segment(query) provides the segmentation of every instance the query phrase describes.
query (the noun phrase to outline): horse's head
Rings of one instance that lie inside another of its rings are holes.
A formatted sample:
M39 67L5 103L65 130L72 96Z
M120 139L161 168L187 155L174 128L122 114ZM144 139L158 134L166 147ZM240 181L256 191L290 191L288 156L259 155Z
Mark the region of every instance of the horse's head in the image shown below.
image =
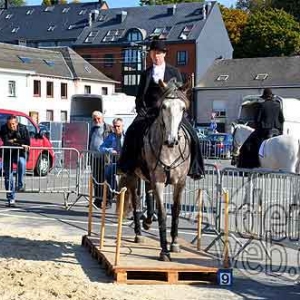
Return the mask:
M164 138L164 144L169 145L167 146L172 147L178 143L179 136L178 134L180 127L182 118L184 113L188 108L189 103L187 98L184 92L179 89L173 81L167 84L162 86L163 90L162 102L160 109L160 114L161 120L164 126L165 131Z
M233 157L235 157L239 156L239 152L241 147L244 143L246 140L254 130L254 129L244 124L240 124L232 123L231 130L231 131L233 138L233 149L232 153Z

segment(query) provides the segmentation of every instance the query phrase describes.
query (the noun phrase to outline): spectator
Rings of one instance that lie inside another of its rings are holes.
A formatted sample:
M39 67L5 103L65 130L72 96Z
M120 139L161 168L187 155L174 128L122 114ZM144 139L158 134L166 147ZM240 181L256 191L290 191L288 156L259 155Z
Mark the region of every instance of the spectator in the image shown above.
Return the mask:
M89 139L88 150L95 152L90 154L91 160L91 167L94 179L99 183L104 182L104 158L99 152L99 148L103 141L109 134L113 132L112 126L104 122L103 114L99 111L94 111L92 114L93 125L90 131L89 135ZM94 196L95 198L94 203L97 207L101 208L102 202L102 198L103 190L102 186L98 184L94 184Z
M26 170L26 162L29 148L30 144L30 140L29 133L25 125L19 124L16 116L12 115L7 118L7 122L1 128L1 137L3 142L3 146L16 147L22 147L22 149L4 149L2 155L3 165L5 180L5 189L8 191L6 195L8 202L8 207L15 207L15 190L21 192L25 191L24 179L24 175ZM13 173L13 164L17 164L17 187L15 188L14 178Z
M106 165L105 172L105 177L107 181L110 185L112 189L117 190L116 174L117 170L116 162L120 155L125 135L123 129L124 126L122 118L117 118L113 120L113 124L114 132L108 135L100 147L100 152L106 154L110 154L110 164ZM113 195L109 190L107 198L107 207L110 208L112 203Z

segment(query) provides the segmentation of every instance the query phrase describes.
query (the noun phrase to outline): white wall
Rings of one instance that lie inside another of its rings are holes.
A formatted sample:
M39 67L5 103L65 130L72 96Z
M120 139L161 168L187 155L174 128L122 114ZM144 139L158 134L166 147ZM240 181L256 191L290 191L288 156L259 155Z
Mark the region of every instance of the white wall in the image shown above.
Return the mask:
M35 72L31 72L14 70L6 70L0 69L0 108L21 111L29 114L30 111L36 111L39 115L39 122L43 121L47 121L46 114L47 110L53 110L53 121L61 121L61 111L67 111L68 121L70 117L70 99L73 94L84 93L84 86L87 85L91 86L91 93L98 94L102 94L102 87L107 87L108 94L112 94L115 90L115 85L111 83L101 83L94 81L81 80L74 81L70 79L57 78L37 75ZM41 93L40 97L34 96L34 80L39 80L41 83ZM9 81L16 81L16 92L15 97L9 96ZM46 94L47 81L53 82L53 97L49 98ZM61 82L67 83L67 99L61 99Z

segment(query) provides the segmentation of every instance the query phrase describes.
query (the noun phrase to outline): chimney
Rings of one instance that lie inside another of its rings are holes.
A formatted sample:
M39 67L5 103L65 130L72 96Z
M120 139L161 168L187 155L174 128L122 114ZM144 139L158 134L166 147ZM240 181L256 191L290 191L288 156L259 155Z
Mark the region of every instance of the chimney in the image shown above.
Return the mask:
M98 11L100 10L95 9L91 11L91 16L92 22L95 22L96 21L98 17L100 12Z
M168 7L167 10L167 14L170 15L175 15L176 11L176 5L175 3L172 7Z
M92 14L91 11L88 15L88 24L90 28L92 25Z
M206 8L205 4L203 4L202 9L203 18L205 21L206 17Z
M127 16L127 11L122 11L122 12L117 14L116 18L118 23L120 23L124 22Z

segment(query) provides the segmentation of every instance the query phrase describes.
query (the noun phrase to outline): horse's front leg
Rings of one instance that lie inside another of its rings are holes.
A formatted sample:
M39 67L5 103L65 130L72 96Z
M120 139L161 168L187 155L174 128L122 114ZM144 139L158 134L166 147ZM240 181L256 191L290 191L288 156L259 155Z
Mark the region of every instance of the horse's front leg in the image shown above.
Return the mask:
M164 183L157 183L156 182L154 191L155 193L158 210L158 217L159 229L160 239L161 251L159 259L163 261L171 261L170 254L168 250L167 244L166 223L167 215L166 217L166 212L165 208L163 204L163 199Z
M145 230L149 230L151 226L153 220L154 212L154 198L153 191L150 184L147 182L145 182L146 201L147 211L147 216L144 220L143 218L143 227Z
M177 184L174 188L173 203L172 212L172 216L171 235L172 239L171 246L171 252L180 252L180 246L178 243L178 231L179 219L181 200L184 187L184 184Z

